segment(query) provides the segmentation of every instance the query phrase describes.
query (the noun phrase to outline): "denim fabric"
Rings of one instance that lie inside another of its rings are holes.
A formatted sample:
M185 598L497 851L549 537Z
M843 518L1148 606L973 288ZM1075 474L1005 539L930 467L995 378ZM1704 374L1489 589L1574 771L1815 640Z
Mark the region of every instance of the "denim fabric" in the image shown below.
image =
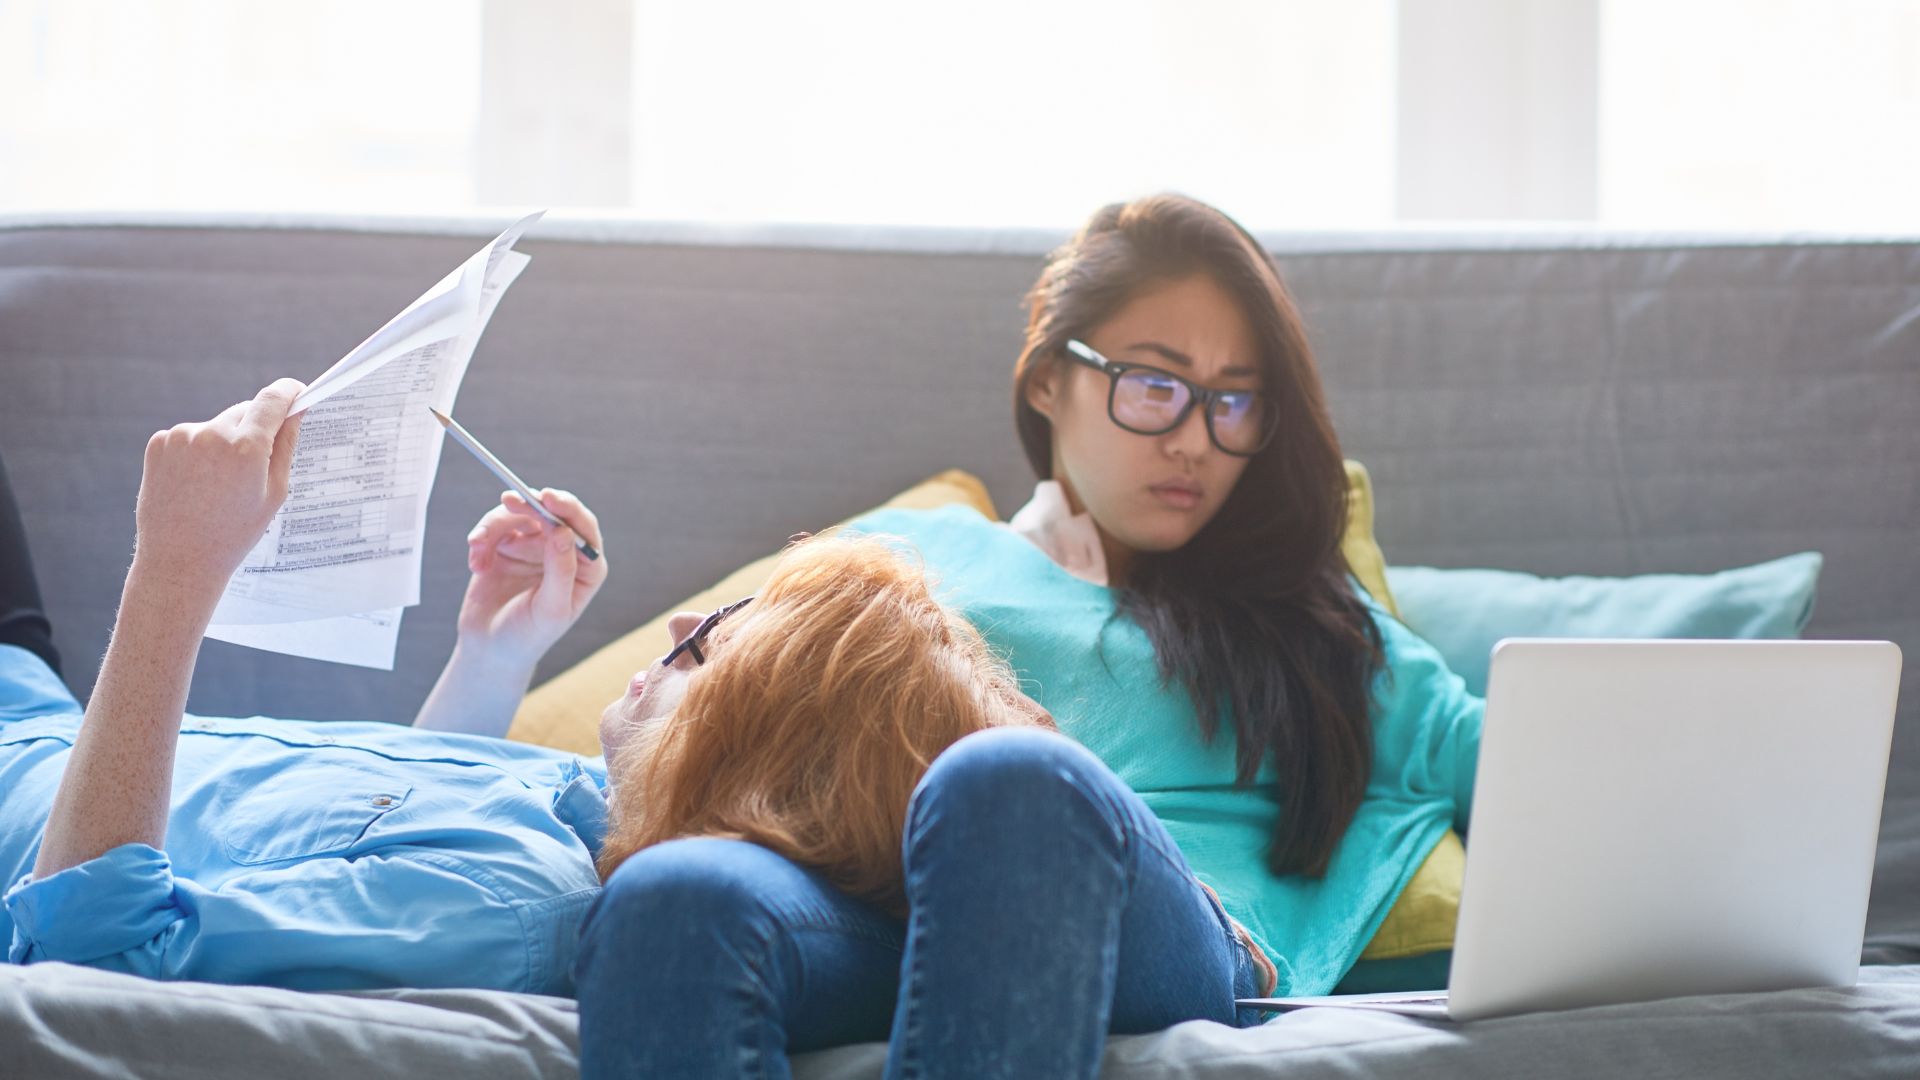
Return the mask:
M1109 1033L1147 1032L1196 1018L1247 1026L1265 1018L1233 1002L1256 991L1253 962L1218 905L1199 884L1149 808L1091 753L1065 737L1039 730L997 729L963 738L932 764L910 803L903 844L910 917L905 921L835 890L823 877L759 846L730 839L682 839L643 850L622 864L587 917L577 969L584 1077L787 1077L787 1053L858 1041L889 1040L888 1078L1093 1077Z
M38 588L19 511L4 464L0 461L0 644L12 644L34 652L57 675L60 669L60 658L52 642L52 632Z

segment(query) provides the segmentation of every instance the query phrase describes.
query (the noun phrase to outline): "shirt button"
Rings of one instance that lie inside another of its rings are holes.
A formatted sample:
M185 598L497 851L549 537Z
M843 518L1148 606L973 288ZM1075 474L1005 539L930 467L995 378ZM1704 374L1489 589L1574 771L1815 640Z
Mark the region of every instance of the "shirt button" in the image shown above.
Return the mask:
M373 806L378 807L383 807L392 806L393 800L387 796L376 796L371 801Z

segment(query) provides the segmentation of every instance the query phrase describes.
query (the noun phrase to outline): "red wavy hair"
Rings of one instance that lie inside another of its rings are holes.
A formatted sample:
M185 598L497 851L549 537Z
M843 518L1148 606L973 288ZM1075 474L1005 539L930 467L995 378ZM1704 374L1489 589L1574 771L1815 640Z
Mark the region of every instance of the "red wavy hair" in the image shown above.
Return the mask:
M630 748L634 759L613 786L610 831L598 865L603 878L644 847L681 837L712 836L750 840L820 872L843 891L899 913L905 908L900 851L905 814L914 787L939 752L969 733L996 726L1053 725L1050 717L1020 691L1012 672L968 622L936 601L921 568L909 562L891 540L824 535L803 540L786 550L756 601L718 626L707 642L712 660L691 675L686 694L670 717L637 734Z

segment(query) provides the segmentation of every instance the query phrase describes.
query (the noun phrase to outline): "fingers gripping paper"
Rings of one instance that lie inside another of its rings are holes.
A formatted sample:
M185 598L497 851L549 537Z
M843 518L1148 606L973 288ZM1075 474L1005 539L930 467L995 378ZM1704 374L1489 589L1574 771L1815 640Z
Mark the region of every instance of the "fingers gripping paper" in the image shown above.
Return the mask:
M214 639L297 656L392 670L402 612L420 600L421 537L445 432L427 410L451 411L468 363L498 300L531 259L511 248L540 213L519 220L435 285L309 385L292 410L306 413L294 458L289 497L226 588L206 636Z

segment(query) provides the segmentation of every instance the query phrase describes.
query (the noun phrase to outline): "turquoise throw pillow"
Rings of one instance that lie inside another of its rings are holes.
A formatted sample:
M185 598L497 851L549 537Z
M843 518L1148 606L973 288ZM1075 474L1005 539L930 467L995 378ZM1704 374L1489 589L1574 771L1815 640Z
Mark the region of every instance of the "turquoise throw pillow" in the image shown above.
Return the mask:
M1688 638L1796 638L1811 616L1823 555L1807 551L1759 564L1704 575L1658 574L1614 578L1581 576L1546 578L1504 570L1388 566L1388 583L1406 626L1433 644L1474 695L1485 695L1492 646L1503 637Z

